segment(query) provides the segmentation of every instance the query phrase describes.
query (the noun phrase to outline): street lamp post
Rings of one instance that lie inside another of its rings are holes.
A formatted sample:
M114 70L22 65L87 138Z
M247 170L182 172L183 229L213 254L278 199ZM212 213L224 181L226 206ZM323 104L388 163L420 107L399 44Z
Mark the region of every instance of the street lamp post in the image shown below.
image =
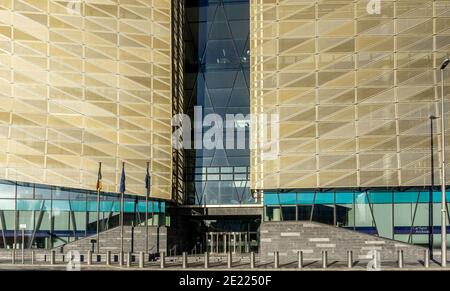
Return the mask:
M430 117L430 138L431 146L430 144L431 152L431 188L429 198L429 229L430 227L429 234L429 245L430 259L433 259L434 230L433 225L434 227L433 218L433 194L435 189L434 184L434 150L434 128L433 123L437 118L436 116L432 115Z
M441 266L446 267L447 248L446 229L446 221L447 217L446 210L446 186L445 163L445 123L444 100L444 72L445 68L449 65L450 59L446 58L442 63L440 68L441 76L441 151L442 159L441 172L442 170L441 179L441 193L442 197L441 206Z

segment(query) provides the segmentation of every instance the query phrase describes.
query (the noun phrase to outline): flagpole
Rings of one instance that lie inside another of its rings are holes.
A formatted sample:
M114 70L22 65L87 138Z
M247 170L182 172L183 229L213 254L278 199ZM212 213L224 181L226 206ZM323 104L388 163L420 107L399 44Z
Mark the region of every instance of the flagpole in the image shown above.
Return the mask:
M100 161L99 166L99 174L97 184L97 228L97 253L100 253L100 233L99 229L100 223L100 196L101 182L100 178L101 172L101 167L102 163Z
M121 252L123 255L124 249L124 192L121 192L121 212L120 216L121 234Z
M121 263L123 263L124 247L124 194L125 190L124 171L125 164L123 161L122 165L122 169L121 184L120 188L121 192L121 210L120 216L121 234Z
M148 207L150 190L149 175L149 162L147 162L147 166L146 183L146 204L145 223L146 230L145 243L145 253L149 252L148 251L148 215L149 209Z

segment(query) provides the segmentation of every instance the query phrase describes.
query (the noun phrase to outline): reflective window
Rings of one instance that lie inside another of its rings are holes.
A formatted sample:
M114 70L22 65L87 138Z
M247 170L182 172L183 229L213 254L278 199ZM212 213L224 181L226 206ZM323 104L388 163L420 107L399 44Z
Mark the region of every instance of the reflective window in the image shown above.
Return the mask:
M410 188L402 191L381 189L371 189L363 191L341 189L337 190L332 189L320 192L295 191L287 192L264 192L264 221L286 221L290 220L309 221L314 221L346 228L366 233L410 243L426 245L432 240L434 247L439 246L439 240L441 213L441 206L439 202L434 202L439 198L441 193L437 191L432 192L426 189L416 189ZM447 216L447 224L450 221Z
M4 239L0 236L0 248L11 248L14 241L13 229L16 225L15 216L19 224L26 225L25 232L25 240L32 248L52 248L79 238L95 234L97 225L97 192L74 189L69 189L26 183L16 183L1 181L0 186L4 191L0 199L0 210L2 214L2 222L6 226ZM101 192L99 216L102 221L100 225L100 231L119 226L120 204L120 195L113 193L105 193ZM145 197L125 195L125 205L124 225L138 225L144 223L145 215ZM152 225L165 225L166 221L170 223L170 218L163 213L166 211L165 202L149 200L149 217ZM16 191L18 198L14 199Z
M226 114L241 114L245 115L249 113L249 62L250 58L249 45L249 0L224 1L206 0L191 0L186 2L185 46L186 50L184 88L188 114L193 116L193 105L202 106L203 115L214 113L219 115L225 120ZM192 150L187 153L186 195L187 203L192 204L250 204L255 203L250 190L249 173L250 157L248 142L248 127L243 127L245 149L237 149L236 136L232 150L225 148L227 140L224 133L224 149L202 150ZM244 183L232 183L238 181Z
M11 183L0 183L0 198L15 198L15 185Z

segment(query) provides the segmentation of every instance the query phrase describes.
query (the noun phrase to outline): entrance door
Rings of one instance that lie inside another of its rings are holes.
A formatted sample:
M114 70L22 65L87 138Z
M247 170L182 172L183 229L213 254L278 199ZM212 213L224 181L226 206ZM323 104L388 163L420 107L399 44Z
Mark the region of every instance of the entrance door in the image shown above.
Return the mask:
M208 252L221 254L226 253L230 251L234 253L247 253L258 249L258 245L256 241L256 233L238 232L206 232L206 248Z

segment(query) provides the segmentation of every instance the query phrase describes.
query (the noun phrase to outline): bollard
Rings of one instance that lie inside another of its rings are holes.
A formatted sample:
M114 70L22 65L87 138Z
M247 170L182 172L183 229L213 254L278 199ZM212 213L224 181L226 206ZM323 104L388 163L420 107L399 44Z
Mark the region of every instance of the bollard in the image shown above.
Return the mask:
M161 269L164 269L165 267L165 253L163 250L160 255L160 265Z
M252 252L250 254L250 268L253 269L255 268L255 254L256 253Z
M274 253L274 268L277 269L279 268L279 253L280 252L276 251Z
M127 259L126 263L127 267L131 267L132 255L131 251L130 253L129 251L127 254Z
M16 259L15 250L13 249L11 254L12 264L15 264Z
M403 268L403 250L399 250L398 253L398 266L399 268Z
M119 253L119 266L121 266L122 268L124 261L124 253L125 252L121 251Z
M31 254L31 263L33 266L35 259L35 251L32 251Z
M182 255L182 268L185 269L187 268L188 264L187 252L183 252Z
M111 265L111 251L107 251L106 254L106 258L105 262L106 260L106 265Z
M327 260L327 251L322 251L322 268L325 269L326 269L328 265Z
M50 256L50 264L53 265L55 264L55 252L56 251L52 250Z
M139 255L139 268L144 268L144 261L145 259L144 252L140 252Z
M349 251L347 251L347 265L350 270L353 266L353 254L351 250Z
M87 253L87 263L88 265L92 265L92 251L89 250Z
M297 252L298 262L298 267L299 269L303 269L303 251L299 251Z
M207 269L209 268L209 254L210 253L206 252L204 254L204 268Z
M424 254L424 266L425 268L429 268L430 254L429 256L430 252L429 254L429 249L425 249Z
M229 252L227 254L227 266L230 270L232 267L232 254L233 253Z

